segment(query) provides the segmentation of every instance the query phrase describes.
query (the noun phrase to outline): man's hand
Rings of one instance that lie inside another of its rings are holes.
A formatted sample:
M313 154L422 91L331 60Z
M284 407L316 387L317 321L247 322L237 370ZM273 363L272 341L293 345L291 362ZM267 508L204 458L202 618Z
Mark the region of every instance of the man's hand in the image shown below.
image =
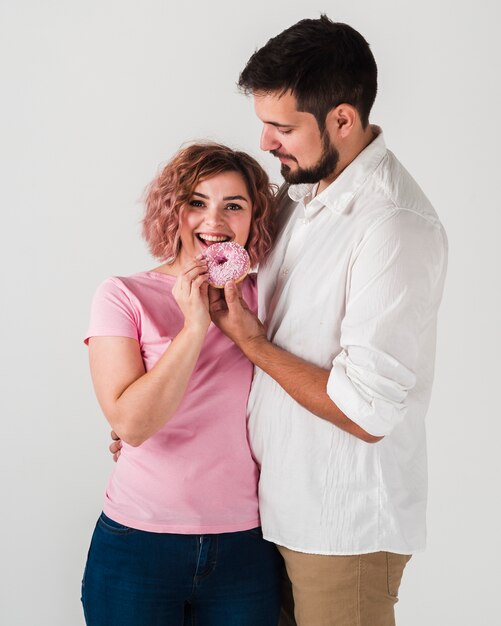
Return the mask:
M122 444L121 440L117 434L112 430L110 434L113 441L109 446L109 450L112 454L115 462L117 461L121 453Z
M252 344L267 341L265 329L259 320L250 310L242 297L240 289L235 283L228 282L223 290L213 288L209 288L209 307L212 320L218 328L238 345L243 352Z

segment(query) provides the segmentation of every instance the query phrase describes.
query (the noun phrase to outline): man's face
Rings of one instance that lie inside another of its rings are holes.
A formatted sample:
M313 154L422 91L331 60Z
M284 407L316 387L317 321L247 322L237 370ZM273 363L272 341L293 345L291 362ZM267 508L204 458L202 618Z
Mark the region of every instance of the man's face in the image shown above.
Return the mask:
M327 131L321 133L315 117L310 113L297 111L295 97L289 92L283 95L273 94L254 94L254 104L256 113L263 123L263 129L261 137L261 149L269 151L281 161L281 173L285 180L291 184L306 183L315 183L332 175L339 160L339 153L332 144Z

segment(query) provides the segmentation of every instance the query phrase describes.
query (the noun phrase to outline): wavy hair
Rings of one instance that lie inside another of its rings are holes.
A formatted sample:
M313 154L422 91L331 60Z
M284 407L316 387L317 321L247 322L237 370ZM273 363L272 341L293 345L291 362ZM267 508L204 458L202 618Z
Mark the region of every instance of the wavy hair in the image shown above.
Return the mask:
M237 172L243 177L252 202L252 217L249 235L246 246L253 267L263 260L271 249L275 234L275 198L276 186L271 184L266 173L254 158L243 152L235 151L226 146L215 143L197 143L180 149L147 188L145 200L145 212L143 220L143 235L153 256L164 261L177 256L181 247L180 234L180 219L184 206L189 202L196 187L200 182L224 172Z

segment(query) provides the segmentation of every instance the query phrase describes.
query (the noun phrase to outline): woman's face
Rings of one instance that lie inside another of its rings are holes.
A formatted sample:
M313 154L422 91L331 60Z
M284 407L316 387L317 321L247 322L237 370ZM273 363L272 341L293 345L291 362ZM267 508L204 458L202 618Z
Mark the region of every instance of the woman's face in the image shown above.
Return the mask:
M214 243L226 241L233 241L243 246L246 244L249 235L252 217L252 203L244 179L238 172L228 171L199 182L194 191L190 200L183 208L180 223L180 234L181 248L178 259L183 263L204 252L207 247Z

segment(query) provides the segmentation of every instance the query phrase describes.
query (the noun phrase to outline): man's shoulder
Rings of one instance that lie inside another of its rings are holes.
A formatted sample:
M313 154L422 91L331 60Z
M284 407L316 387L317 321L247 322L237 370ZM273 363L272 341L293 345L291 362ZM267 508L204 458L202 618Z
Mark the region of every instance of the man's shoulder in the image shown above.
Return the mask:
M409 172L391 151L387 149L385 157L374 173L373 182L375 189L377 189L380 203L388 209L410 211L435 224L440 225L439 217L434 207L420 186Z

